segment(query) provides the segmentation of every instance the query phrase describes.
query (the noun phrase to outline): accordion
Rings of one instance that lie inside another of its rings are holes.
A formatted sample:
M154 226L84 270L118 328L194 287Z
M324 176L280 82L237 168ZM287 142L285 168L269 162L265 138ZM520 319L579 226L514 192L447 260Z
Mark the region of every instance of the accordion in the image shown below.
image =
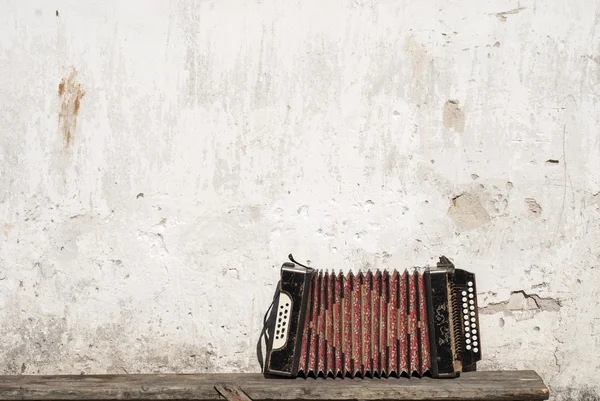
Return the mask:
M447 258L441 257L436 268L428 268L422 273L416 270L400 272L376 271L343 274L317 270L301 265L290 256L292 263L286 262L281 268L281 276L272 310L267 321L267 351L264 373L293 377L361 377L382 378L408 376L446 378L458 377L462 371L473 371L481 357L481 348L474 274L454 267Z

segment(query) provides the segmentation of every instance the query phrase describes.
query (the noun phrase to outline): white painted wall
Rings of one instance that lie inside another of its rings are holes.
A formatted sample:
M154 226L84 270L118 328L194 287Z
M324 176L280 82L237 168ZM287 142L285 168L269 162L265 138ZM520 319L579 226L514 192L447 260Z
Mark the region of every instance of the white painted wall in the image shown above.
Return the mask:
M282 264L288 252L321 268L399 268L433 263L442 253L478 276L485 354L481 369L536 369L558 398L600 397L594 379L600 366L599 252L600 232L600 63L600 1L350 1L158 1L5 0L0 3L0 345L1 373L77 373L258 371L254 346Z

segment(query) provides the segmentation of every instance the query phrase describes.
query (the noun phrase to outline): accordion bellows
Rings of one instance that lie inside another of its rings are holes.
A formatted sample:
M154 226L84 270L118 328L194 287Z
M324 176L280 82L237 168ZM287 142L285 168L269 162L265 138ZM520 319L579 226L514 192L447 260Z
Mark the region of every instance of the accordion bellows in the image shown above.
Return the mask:
M358 375L385 376L396 373L416 374L421 375L429 369L429 344L427 326L420 323L426 319L423 276L416 273L405 273L359 273L355 277L351 272L348 277L320 272L312 277L310 293L312 304L304 327L302 344L298 369L305 375Z
M456 268L443 256L436 269L428 269L421 274L417 270L400 272L379 271L354 274L332 273L317 270L286 262L282 267L277 299L268 324L267 359L265 372L278 375L309 377L386 377L412 376L455 377L465 370L474 370L481 355L474 274Z

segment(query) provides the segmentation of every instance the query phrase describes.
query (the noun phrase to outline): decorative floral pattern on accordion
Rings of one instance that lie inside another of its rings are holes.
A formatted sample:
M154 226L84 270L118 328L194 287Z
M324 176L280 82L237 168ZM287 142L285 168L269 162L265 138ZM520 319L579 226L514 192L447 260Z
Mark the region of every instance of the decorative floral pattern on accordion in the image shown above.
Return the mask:
M310 291L312 302L309 314L310 318L304 326L302 338L309 339L310 347L303 341L299 361L299 370L303 375L344 376L367 375L388 376L395 373L417 374L422 376L429 368L429 344L426 309L424 295L425 290L423 276L418 274L378 272L369 272L356 275L351 273L346 277L341 273L320 272L312 277Z

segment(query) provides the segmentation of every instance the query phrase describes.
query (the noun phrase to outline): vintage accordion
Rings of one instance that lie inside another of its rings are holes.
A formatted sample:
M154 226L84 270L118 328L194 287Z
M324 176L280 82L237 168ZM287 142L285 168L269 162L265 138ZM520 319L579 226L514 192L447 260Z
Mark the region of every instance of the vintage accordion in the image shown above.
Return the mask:
M477 361L481 359L481 349L474 274L454 267L447 258L441 257L436 268L427 268L423 273L403 271L338 274L313 269L299 264L290 256L291 263L284 263L281 269L281 280L267 326L267 354L264 373L295 377L390 377L430 375L435 378L458 377L462 371L475 371Z

